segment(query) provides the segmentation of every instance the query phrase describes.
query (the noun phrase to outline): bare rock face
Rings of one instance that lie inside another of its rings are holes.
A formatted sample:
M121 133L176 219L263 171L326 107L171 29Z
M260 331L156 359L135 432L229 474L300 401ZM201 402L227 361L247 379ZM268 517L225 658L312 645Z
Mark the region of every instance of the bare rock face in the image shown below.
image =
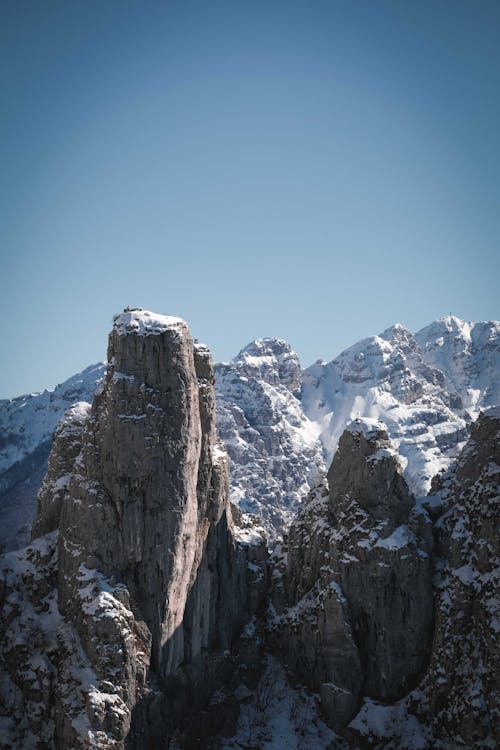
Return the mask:
M499 597L500 549L497 531L500 494L500 409L493 407L485 411L472 425L470 438L454 466L433 483L433 494L421 500L421 504L430 509L435 520L434 582L435 586L435 624L427 665L420 682L410 693L391 705L366 698L361 709L349 726L348 733L353 746L369 747L373 750L410 750L417 747L427 750L490 750L500 745L500 696L498 686L499 663L498 634L500 627L500 601Z
M286 560L274 574L274 600L279 610L286 603L273 625L278 632L286 631L286 656L291 667L301 675L313 689L320 690L325 713L334 727L341 728L353 716L362 695L387 701L397 699L411 688L421 674L428 651L432 624L432 593L430 555L432 547L431 524L426 512L417 508L404 480L400 463L382 426L373 420L356 420L342 436L328 476L330 487L314 491L290 530Z
M207 699L220 680L234 637L246 616L248 554L235 541L228 497L228 462L216 435L213 372L210 354L204 346L194 345L187 326L182 320L129 309L116 317L109 341L107 373L90 409L73 410L59 427L39 502L35 533L47 534L25 550L3 564L3 596L12 632L38 633L21 653L14 640L3 656L8 682L0 694L26 708L29 697L15 667L43 653L51 678L37 709L40 720L50 719L46 726L47 748L149 748L164 743L184 712ZM21 602L38 597L41 579L52 598L53 618L35 618L28 629ZM25 559L37 561L31 577L23 574ZM36 727L26 727L25 738L37 737ZM42 557L35 552L41 545L45 551Z
M472 426L471 436L455 467L444 480L441 495L447 509L439 521L441 563L437 578L436 624L430 666L415 698L424 721L430 726L434 737L445 746L452 739L457 747L472 747L480 750L500 746L500 696L498 686L500 667L498 636L500 629L500 541L498 535L500 489L500 408L488 409Z
M37 501L37 514L30 538L35 539L59 528L61 508L67 494L75 460L81 450L84 430L90 414L90 404L83 402L78 402L69 408L60 420L55 432L53 447L49 459L48 469L39 491Z

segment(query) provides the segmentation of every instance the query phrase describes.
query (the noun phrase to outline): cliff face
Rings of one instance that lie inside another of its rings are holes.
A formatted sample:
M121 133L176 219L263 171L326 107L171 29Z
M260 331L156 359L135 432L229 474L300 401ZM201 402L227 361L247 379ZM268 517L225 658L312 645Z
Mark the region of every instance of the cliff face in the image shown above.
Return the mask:
M500 541L498 535L500 491L500 408L486 410L472 427L471 436L454 470L445 477L440 492L446 510L438 522L440 558L437 577L436 622L430 666L417 696L420 713L432 729L433 735L443 742L453 737L457 747L491 748L500 744L500 698L498 688L500 669L498 638L500 630Z
M289 667L321 695L323 711L330 724L341 732L350 747L368 747L372 750L448 750L454 748L481 750L498 746L500 718L498 634L500 625L498 512L500 495L500 412L498 407L486 410L472 426L471 436L453 468L435 480L432 495L415 500L408 491L399 461L381 424L371 420L355 420L343 435L328 475L329 485L313 491L292 526L282 552L275 554L272 596L276 614L271 623L272 638Z
M12 633L23 629L22 599L36 596L31 590L20 593L17 572L23 565L18 555L37 558L33 580L44 580L55 613L50 625L35 641L55 644L47 649L50 669L56 676L47 694L54 747L146 747L161 741L182 715L190 688L205 672L207 676L195 699L201 702L216 685L215 669L210 668L211 654L228 652L246 613L246 556L234 539L229 503L227 458L215 432L213 372L208 349L193 344L187 325L182 321L134 309L116 317L110 337L106 375L90 409L69 416L59 430L49 464L49 472L41 492L34 534L51 533L4 564L4 600ZM16 674L21 663L27 666L34 653L29 643L20 655L13 639L3 658L15 690L24 692ZM80 663L86 669L75 682L72 700L56 701L56 691L69 692L70 676ZM37 733L28 716L24 741ZM180 685L175 702L168 697L173 684ZM29 551L43 547L45 557ZM153 675L157 691L148 689ZM60 632L67 636L63 647Z
M224 451L215 436L213 374L208 350L194 347L187 325L181 320L131 312L117 318L109 341L107 373L101 392L96 395L84 445L70 488L70 501L63 506L59 547L61 604L63 611L72 609L72 577L82 563L91 562L108 576L114 576L126 585L136 609L151 630L154 668L164 675L171 673L184 659L185 647L196 653L210 645L212 623L209 611L199 618L204 622L204 633L194 633L186 644L182 623L187 597L195 578L212 527L220 523L228 527L228 467ZM224 602L223 622L231 621L234 603L230 598ZM224 649L231 640L231 628L218 629Z
M280 562L281 569L275 577L274 600L279 611L274 626L278 633L286 633L285 658L313 689L320 690L325 713L334 727L341 728L353 715L363 694L387 701L396 699L409 690L422 671L429 645L432 619L431 553L432 533L428 516L417 511L402 474L402 469L385 431L374 420L356 420L343 435L329 473L330 489L316 490L290 529L285 559Z
M310 689L319 693L326 719L342 737L338 746L375 750L490 750L499 744L498 650L500 549L497 534L500 473L499 408L487 410L471 428L471 437L453 469L435 480L432 495L415 499L405 481L402 462L382 422L356 418L342 434L326 482L310 493L268 571L264 538L238 509L233 520L228 495L228 462L216 433L213 369L208 349L193 342L185 322L133 309L116 317L109 341L109 363L92 405L77 403L66 413L56 432L30 546L0 557L0 748L138 750L162 747L189 711L205 706L217 688L233 677L233 709L250 694L238 681L246 671L252 691L257 681L257 655L264 631L264 622L251 622L236 654L234 638L250 615L266 610L271 579L270 645ZM288 437L309 432L294 404L300 383L296 360L284 343L264 341L244 350L236 373L231 365L221 375L226 394L232 392L235 444L258 433L261 442L250 456L246 481L257 475L262 496L268 457L277 451L276 473L290 469L292 494L306 476L292 457L287 460ZM255 688L253 700L270 708L268 686ZM275 421L281 404L298 419L286 424ZM297 442L294 449L305 450L303 469L313 461L310 444ZM244 421L234 403L247 404ZM230 703L219 705L219 719ZM263 462L255 475L253 460Z

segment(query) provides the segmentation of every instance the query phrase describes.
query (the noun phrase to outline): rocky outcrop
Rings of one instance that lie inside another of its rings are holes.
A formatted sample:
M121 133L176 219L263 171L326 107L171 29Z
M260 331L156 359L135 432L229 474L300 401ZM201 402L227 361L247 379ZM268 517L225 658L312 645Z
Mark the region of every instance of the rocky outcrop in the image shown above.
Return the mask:
M471 437L453 468L433 481L433 494L420 501L428 508L435 521L435 620L427 667L419 684L406 696L391 705L367 698L346 732L354 746L369 747L373 750L456 750L489 750L500 745L498 732L500 713L498 637L500 618L499 582L500 564L497 533L500 492L500 411L497 407L486 410L472 426Z
M286 642L285 655L288 665L306 681L310 688L320 691L325 714L335 728L341 728L354 714L363 694L386 701L394 700L408 691L421 675L428 652L432 622L431 552L432 548L431 523L425 511L416 507L402 475L402 468L382 425L373 420L356 420L343 435L328 475L330 489L316 490L290 529L287 546L273 577L274 588L273 599L278 611L271 628Z
M75 461L81 450L84 430L90 414L91 404L84 402L78 402L69 408L60 421L55 432L53 446L49 459L47 472L41 485L38 495L37 513L30 537L35 539L59 528L61 511L64 501L68 494L68 487L72 474Z
M258 567L258 555L236 544L228 496L228 462L216 435L213 371L208 349L194 344L184 321L130 309L115 319L109 342L107 371L90 410L82 406L72 410L59 427L39 503L34 532L46 534L28 549L3 561L3 598L9 632L31 636L20 653L15 636L2 655L6 679L2 695L13 696L26 708L28 699L19 665L42 659L51 677L39 698L36 715L46 721L47 747L96 748L142 748L158 746L179 723L182 714L202 703L222 678L234 637L247 617L247 561ZM28 629L20 601L35 599L40 614L48 605L38 590L47 591L53 618L35 617ZM37 736L37 730L28 716L23 742ZM252 548L258 549L262 542L258 535ZM31 575L25 572L28 559Z
M51 391L28 394L9 400L0 400L0 551L22 548L28 543L37 508L37 494L47 470L47 463L57 425L69 407L78 402L91 402L96 385L105 368L103 364L96 364L73 376Z
M415 697L419 714L432 731L434 737L445 746L452 739L456 747L473 747L479 750L500 746L500 697L498 687L500 668L498 641L500 629L500 542L498 535L500 492L500 411L499 407L485 411L472 427L471 436L455 467L442 481L441 497L446 511L438 521L440 562L437 579L436 625L429 669Z

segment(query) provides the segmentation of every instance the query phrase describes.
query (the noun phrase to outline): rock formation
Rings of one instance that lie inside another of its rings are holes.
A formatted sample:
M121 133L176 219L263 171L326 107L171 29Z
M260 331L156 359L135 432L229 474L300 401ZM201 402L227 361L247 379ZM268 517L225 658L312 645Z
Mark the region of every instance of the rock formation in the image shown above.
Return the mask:
M415 498L408 486L400 451L411 439L427 462L429 429L446 443L450 422L433 399L437 387L450 414L470 418L479 402L496 397L489 370L474 367L479 348L490 365L497 353L495 329L458 327L442 321L422 338L395 327L374 344L370 364L356 356L334 366L343 372L343 382L370 389L374 372L384 388L372 398L394 414L390 425L405 427L393 443L381 420L356 417L342 433L327 478L301 503L300 493L316 481L314 462L323 470L316 435L298 400L301 381L299 362L284 341L264 339L251 344L232 362L218 367L219 423L234 461L233 495L240 509L229 502L228 458L217 436L213 366L207 348L193 342L185 322L133 308L116 317L109 340L108 365L92 404L77 403L65 414L56 431L29 546L0 556L0 748L35 750L142 750L164 747L188 714L196 747L205 747L230 714L234 727L240 701L271 709L269 683L278 672L283 707L287 703L284 671L271 658L259 684L262 648L270 646L291 673L320 697L323 715L336 732L335 746L351 750L489 750L499 745L498 634L500 627L498 513L500 491L499 408L488 408L471 427L471 435L455 465L434 478L430 495ZM297 507L298 515L269 563L263 532L251 519L252 501L276 537ZM210 704L210 712L202 737L192 714ZM455 398L472 382L468 408ZM333 398L336 391L319 379L318 390ZM348 417L327 412L321 425ZM456 368L453 378L443 375L438 366ZM395 354L405 350L405 363ZM278 504L264 511L265 502Z
M341 728L352 718L362 695L388 701L397 699L413 686L423 670L430 642L432 619L431 553L432 547L431 523L425 511L417 509L403 477L401 465L382 426L374 420L355 420L343 435L328 475L330 488L316 490L290 529L286 552L274 575L274 601L278 611L272 627L286 645L284 656L288 665L302 677L311 688L320 692L325 713L335 728Z
M500 322L469 323L450 316L436 321L414 335L397 323L379 335L360 341L328 363L319 361L302 373L299 359L286 341L273 338L258 339L244 348L233 360L216 365L217 425L231 461L230 494L244 513L258 514L271 540L281 536L310 488L326 473L324 458L329 465L346 425L356 417L381 418L393 443L405 463L405 480L416 495L427 494L433 475L448 468L463 447L471 425L483 408L499 403ZM50 391L0 401L0 551L19 548L27 543L36 508L36 496L46 470L52 435L64 411L76 401L92 401L95 384L104 375L104 364L91 366Z
M9 400L0 400L0 552L23 547L29 542L31 529L36 513L37 495L46 472L48 459L57 425L69 407L78 402L91 402L97 382L104 373L104 365L98 364L91 366L57 386L53 391L29 394Z
M472 427L471 436L455 467L443 480L439 491L445 510L437 524L439 533L439 560L437 580L436 622L429 669L415 697L422 721L431 727L433 736L444 744L452 738L456 747L471 747L481 750L500 746L500 698L498 682L500 671L500 655L498 644L500 629L500 541L498 535L500 492L500 411L499 407L486 410Z
M271 540L279 539L294 517L300 504L309 491L326 473L321 446L314 426L305 415L300 402L302 375L299 359L288 343L280 339L266 338L249 343L231 362L216 364L217 426L231 461L231 499L243 512L258 515Z
M415 500L408 491L400 463L381 424L373 420L355 420L344 433L328 474L329 486L314 490L292 525L284 547L273 556L272 597L275 612L270 622L271 639L289 668L312 689L320 693L324 716L343 736L349 748L367 747L371 750L449 750L453 748L484 750L499 746L500 707L498 634L500 626L498 514L500 497L500 411L497 407L486 410L472 426L471 436L453 468L435 479L431 495Z
M38 747L41 722L47 748L142 748L159 746L187 710L203 703L221 680L234 638L247 616L247 563L253 556L236 543L228 497L228 467L226 455L216 436L213 371L208 349L193 342L184 321L130 309L115 319L109 342L107 373L90 409L75 407L58 428L47 476L40 493L34 536L41 534L26 550L5 556L2 565L3 668L7 676L0 696L11 717L12 746ZM34 673L31 685L24 675ZM21 602L30 602L29 614Z

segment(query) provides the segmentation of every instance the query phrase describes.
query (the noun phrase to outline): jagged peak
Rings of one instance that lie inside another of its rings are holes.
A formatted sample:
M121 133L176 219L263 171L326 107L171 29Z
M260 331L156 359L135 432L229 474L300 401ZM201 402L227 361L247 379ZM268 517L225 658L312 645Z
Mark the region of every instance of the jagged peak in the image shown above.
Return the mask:
M381 333L379 337L385 340L392 341L408 341L413 338L413 334L405 327L399 323L395 323L387 328Z
M347 360L357 358L361 355L364 355L367 350L375 350L383 354L390 354L392 347L390 343L381 336L375 335L363 339L354 344L341 352L333 361L338 362L347 359Z
M84 401L79 401L70 406L63 415L59 421L57 429L60 432L71 427L76 423L86 420L90 413L91 409L91 403Z
M289 356L291 355L297 357L296 353L292 349L290 345L286 340L274 337L266 337L253 340L240 351L233 361L236 361L250 357L269 357L278 358L284 355Z
M466 340L469 341L471 337L471 330L478 324L471 322L467 322L457 317L450 314L439 318L420 330L415 335L421 339L430 339L436 337L452 334L457 335Z
M122 313L114 316L113 321L113 330L119 335L127 335L133 333L137 335L159 335L172 328L187 328L185 321L177 317L164 315L145 310L141 308L134 308L126 307Z

